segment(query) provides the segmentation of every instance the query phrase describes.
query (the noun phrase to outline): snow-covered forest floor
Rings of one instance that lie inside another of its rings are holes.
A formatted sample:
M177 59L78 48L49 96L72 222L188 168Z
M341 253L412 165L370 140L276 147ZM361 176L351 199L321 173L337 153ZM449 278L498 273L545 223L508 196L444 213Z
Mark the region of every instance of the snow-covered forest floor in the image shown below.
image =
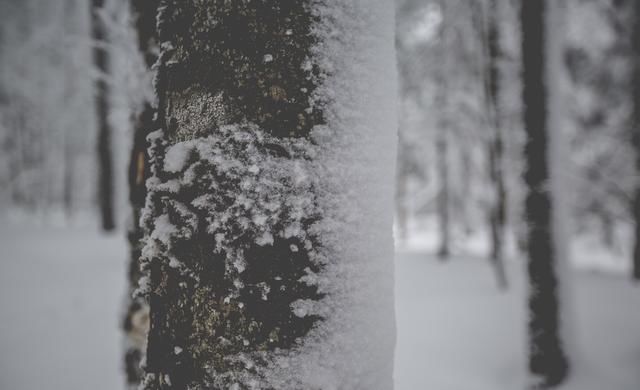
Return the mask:
M396 356L396 389L401 390L425 389L444 390L504 390L523 389L526 362L525 358L526 336L525 329L526 297L523 277L525 268L513 260L507 264L511 285L508 292L498 292L492 270L483 258L457 257L444 264L431 256L421 253L399 253L396 260L396 309L398 332ZM573 335L578 353L585 360L577 363L577 373L566 390L637 390L640 385L640 318L640 287L634 287L627 278L586 271L573 271L573 313L576 329Z
M74 390L112 390L124 387L120 366L120 318L125 286L127 248L123 232L104 237L89 229L63 229L12 227L4 226L0 233L0 389L15 390L55 389ZM396 359L396 390L521 390L525 365L525 295L522 264L514 260L507 263L512 288L507 293L496 290L492 271L484 259L471 256L457 256L444 264L423 251L404 251L398 254L396 260L396 309L398 333ZM576 374L567 390L637 390L640 382L640 290L621 275L581 270L573 272L575 342L584 360L578 363Z
M124 301L127 249L123 232L106 237L90 229L4 228L0 232L0 352L0 390L88 390L115 390L124 388L124 379L121 372L121 346L120 323Z

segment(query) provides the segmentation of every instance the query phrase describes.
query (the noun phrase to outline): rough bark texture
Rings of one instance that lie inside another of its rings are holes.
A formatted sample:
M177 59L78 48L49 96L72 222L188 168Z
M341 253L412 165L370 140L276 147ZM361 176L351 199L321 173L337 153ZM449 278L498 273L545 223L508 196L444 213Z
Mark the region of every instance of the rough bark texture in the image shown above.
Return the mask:
M108 118L109 110L109 89L104 76L108 71L108 53L106 47L106 34L104 24L98 15L104 4L104 0L92 0L94 53L94 64L101 74L96 81L96 114L98 122L97 152L98 156L98 195L102 226L105 231L110 231L115 228L114 209L114 185L111 140L111 131Z
M640 2L636 1L632 1L633 25L632 29L633 61L633 127L632 140L636 154L636 158L635 162L636 168L636 172L640 172L640 39L638 38L640 33ZM640 281L640 180L636 179L636 187L633 205L633 211L635 223L635 244L633 254L633 278Z
M258 205L264 196L277 196L277 191L257 188L255 194L246 188L246 180L262 180L252 173L251 158L278 164L297 158L290 145L309 136L312 127L323 122L323 112L309 103L315 88L313 75L318 69L308 61L312 43L310 1L282 1L259 2L208 0L165 0L159 6L158 29L161 50L156 87L159 99L158 118L162 131L152 138L151 161L155 184L147 196L144 220L148 248L160 248L145 259L143 266L150 275L148 293L151 320L144 389L209 389L244 388L260 368L230 358L244 354L260 367L263 352L293 348L321 317L312 315L299 317L292 312L291 304L298 299L321 299L316 287L301 282L301 278L320 269L310 258L310 248L318 244L309 232L306 242L296 237L272 235L262 241L253 227L257 217L237 201L243 197ZM192 145L184 167L177 172L167 169L165 162L169 148L178 145ZM282 186L281 192L294 185L284 173L272 172L259 164L261 178L272 174L279 178L265 185ZM292 217L283 199L277 211L268 216L275 230ZM168 240L158 240L161 218L168 220L178 233L171 233ZM304 231L320 216L311 214L297 219ZM181 182L179 189L172 190L162 186L176 180ZM238 164L232 169L215 159ZM306 198L314 197L311 189ZM229 212L236 214L225 220Z
M129 191L129 198L131 209L131 224L128 234L130 248L128 305L123 323L123 329L126 335L125 367L127 383L130 388L137 388L143 377L143 371L141 365L146 349L146 341L149 325L148 304L140 297L134 296L139 284L141 273L139 260L141 255L143 232L140 222L141 211L144 206L146 195L146 180L150 177L148 146L146 138L151 131L155 130L154 117L155 111L150 102L147 102L135 121L132 147L130 156L128 177ZM155 53L157 0L131 0L131 8L133 13L138 39L138 46L148 68L151 69L157 58Z
M487 145L489 168L489 175L494 191L494 197L489 213L489 218L491 234L491 250L490 257L493 263L499 287L504 289L508 285L503 262L503 252L506 217L506 191L504 179L504 158L502 126L500 112L500 82L499 65L500 59L499 12L497 0L490 0L488 13L487 40L488 58L489 62L486 76L488 99L488 110L493 126L493 134Z
M538 388L551 388L563 382L568 373L569 365L562 341L560 337L558 283L556 268L558 260L552 231L554 206L550 189L551 175L551 167L549 162L550 132L558 129L550 129L548 97L549 93L547 59L547 0L528 0L522 2L521 15L522 31L524 124L527 137L525 148L525 156L526 168L524 176L527 190L525 209L525 216L528 226L527 239L528 271L530 287L529 298L530 319L529 324L529 368L531 373L539 379Z

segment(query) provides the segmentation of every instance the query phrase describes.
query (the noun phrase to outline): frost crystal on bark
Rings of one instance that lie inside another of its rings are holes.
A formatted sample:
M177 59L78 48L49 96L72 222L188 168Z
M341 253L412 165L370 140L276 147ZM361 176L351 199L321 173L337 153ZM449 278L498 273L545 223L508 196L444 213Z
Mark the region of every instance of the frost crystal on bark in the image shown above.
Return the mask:
M281 139L268 135L252 124L222 126L211 136L166 145L161 129L151 135L155 173L148 183L149 196L142 222L148 233L143 251L143 267L151 270L154 262L166 273L179 274L180 283L176 286L160 282L154 290L148 293L175 300L170 309L183 313L172 313L169 319L192 322L175 327L189 329L185 334L172 337L186 353L167 355L166 359L180 361L180 365L188 365L187 359L214 361L220 363L209 373L220 381L225 367L234 368L233 372L256 373L259 363L244 364L255 359L265 361L264 351L290 347L309 330L318 316L298 316L295 304L300 299L318 299L320 295L311 276L323 266L314 251L317 239L309 228L319 216L313 195L314 185L310 169L313 148L307 139ZM195 339L216 340L196 348L190 347Z

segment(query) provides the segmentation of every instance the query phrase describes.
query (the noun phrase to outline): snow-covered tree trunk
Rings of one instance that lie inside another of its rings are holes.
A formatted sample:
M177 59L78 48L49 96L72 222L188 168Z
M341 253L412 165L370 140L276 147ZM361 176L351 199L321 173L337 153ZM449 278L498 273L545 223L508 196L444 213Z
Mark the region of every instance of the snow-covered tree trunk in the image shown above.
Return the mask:
M143 231L140 221L141 210L144 206L146 195L146 180L150 177L147 135L155 129L154 116L155 111L150 101L146 103L136 119L134 126L132 147L130 156L128 177L129 189L129 199L131 207L131 225L129 229L128 236L130 251L129 278L129 300L123 326L126 335L125 368L129 388L137 388L143 377L143 373L141 365L146 349L146 340L149 326L148 313L148 306L142 297L135 296L135 292L139 287L139 280L141 276L139 259L141 255ZM156 50L156 19L158 0L131 0L131 6L134 16L140 54L144 57L146 65L150 70L157 59Z
M636 155L635 158L636 171L635 186L635 194L633 204L633 212L635 223L635 244L633 254L633 278L640 281L640 39L638 38L640 33L640 3L636 1L632 1L632 44L633 50L632 54L633 62L632 74L633 80L633 121L632 140Z
M524 125L527 136L524 153L526 168L524 176L526 187L525 216L527 224L527 246L529 285L529 369L534 379L534 388L552 388L564 381L569 371L569 363L561 330L560 266L564 252L558 217L559 209L558 198L552 191L557 167L551 164L554 134L560 131L552 104L554 81L553 72L557 72L555 53L550 50L553 44L550 37L553 0L528 0L522 2L521 15L522 33Z
M490 257L493 263L499 287L506 288L508 284L504 268L503 252L507 206L506 201L506 191L504 173L504 146L500 108L500 57L499 2L495 0L490 0L487 12L487 20L486 43L488 54L488 64L486 72L488 112L493 132L488 143L487 148L489 167L489 176L493 189L493 197L489 212L489 218L491 234L491 250Z
M305 388L392 389L394 330L393 305L393 182L396 149L394 25L393 2L388 0L240 2L205 0L163 0L159 6L158 31L161 50L157 80L159 130L150 134L152 170L142 221L146 232L142 258L142 291L149 297L151 318L144 389Z
M111 131L109 121L109 90L105 76L108 71L108 51L106 47L106 35L104 23L101 19L100 14L104 5L104 0L92 0L94 59L96 70L100 73L96 80L96 115L98 123L97 151L98 159L98 196L102 227L106 232L115 229L114 191L113 166L111 144Z

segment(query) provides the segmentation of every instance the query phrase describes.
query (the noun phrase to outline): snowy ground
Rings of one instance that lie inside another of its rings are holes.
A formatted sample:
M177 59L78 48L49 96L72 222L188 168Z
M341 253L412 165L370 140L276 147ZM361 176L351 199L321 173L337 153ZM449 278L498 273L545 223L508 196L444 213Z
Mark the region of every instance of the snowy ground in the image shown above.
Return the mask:
M124 290L126 246L123 233L103 238L90 230L77 230L11 229L3 228L0 233L0 390L122 390L124 381L120 368L120 346L119 322Z
M523 389L525 381L525 305L526 299L522 276L524 271L519 263L509 262L508 268L511 284L510 290L504 294L498 291L490 268L483 259L465 257L455 258L444 264L430 256L418 253L398 254L396 265L396 311L398 326L398 341L396 355L396 389L401 390L423 389L444 390L506 390ZM625 278L599 273L581 271L573 273L573 316L577 329L574 335L580 361L575 364L577 373L566 390L639 390L640 383L640 287L635 287Z
M0 385L0 390L111 390L124 388L120 368L120 346L119 321L124 289L126 246L122 233L103 238L91 230L49 230L4 227L0 231ZM398 344L396 358L396 390L514 390L523 388L524 368L524 291L521 266L515 261L509 263L508 270L513 285L507 293L497 292L491 270L482 258L458 257L444 265L423 252L406 252L398 255L396 261L396 306L398 325ZM573 390L638 390L640 384L640 288L632 286L625 278L608 274L581 271L574 273L575 321L579 328L575 335L583 360L579 363L577 376L567 388Z

